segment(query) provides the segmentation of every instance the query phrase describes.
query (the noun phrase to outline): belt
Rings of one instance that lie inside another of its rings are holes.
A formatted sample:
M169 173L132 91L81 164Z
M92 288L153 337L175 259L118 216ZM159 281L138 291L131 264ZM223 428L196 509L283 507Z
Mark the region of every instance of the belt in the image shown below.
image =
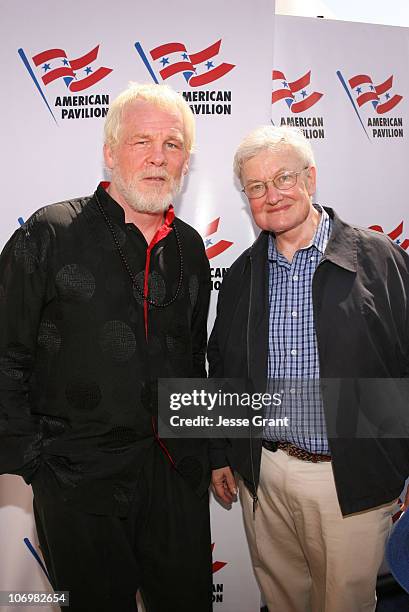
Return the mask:
M278 449L282 450L287 454L300 460L305 461L316 463L321 462L327 462L332 460L331 455L323 454L312 453L304 449L298 447L289 442L277 442L262 440L262 446L268 450L275 453Z

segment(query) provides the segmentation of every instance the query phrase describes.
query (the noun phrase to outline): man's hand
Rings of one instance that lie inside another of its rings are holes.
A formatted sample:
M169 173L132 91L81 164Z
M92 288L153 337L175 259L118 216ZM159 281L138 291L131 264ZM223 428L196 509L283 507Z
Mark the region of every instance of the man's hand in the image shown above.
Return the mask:
M212 485L215 495L226 504L229 505L237 499L237 487L233 473L230 467L225 467L213 470L212 475Z

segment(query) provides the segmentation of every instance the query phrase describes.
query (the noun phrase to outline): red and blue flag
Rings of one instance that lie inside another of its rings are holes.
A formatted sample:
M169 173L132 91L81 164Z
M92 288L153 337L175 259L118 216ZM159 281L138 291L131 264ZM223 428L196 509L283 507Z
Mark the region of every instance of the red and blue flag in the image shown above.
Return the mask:
M306 111L319 101L324 94L316 91L311 91L310 83L311 81L311 69L297 80L289 82L282 71L277 70L273 70L272 76L273 81L272 104L284 99L292 113L297 113Z

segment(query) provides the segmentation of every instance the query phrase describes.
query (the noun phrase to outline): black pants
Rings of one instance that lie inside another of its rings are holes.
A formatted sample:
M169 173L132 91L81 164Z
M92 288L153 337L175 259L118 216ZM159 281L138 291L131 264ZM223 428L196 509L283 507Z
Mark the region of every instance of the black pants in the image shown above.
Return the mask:
M129 515L125 519L84 513L72 507L56 496L34 489L34 512L40 546L55 590L70 592L70 607L61 609L79 612L136 612L135 593L140 590L147 612L209 612L212 608L211 552L208 497L199 498L171 465L156 443L148 452Z

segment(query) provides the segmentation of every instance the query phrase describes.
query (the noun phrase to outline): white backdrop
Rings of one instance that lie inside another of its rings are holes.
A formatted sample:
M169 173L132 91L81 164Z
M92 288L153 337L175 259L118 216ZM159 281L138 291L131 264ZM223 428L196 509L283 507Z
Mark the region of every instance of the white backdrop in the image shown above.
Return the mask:
M315 149L318 166L318 202L335 207L343 219L367 226L376 225L408 249L409 222L405 198L409 80L408 29L278 16L273 30L273 2L262 0L238 7L234 0L218 3L214 0L192 12L191 3L181 0L154 8L154 13L130 0L97 11L91 0L63 5L46 0L35 3L14 0L3 17L4 36L0 39L6 88L1 100L4 138L2 150L3 190L0 244L4 243L23 217L47 203L91 193L104 175L101 152L103 115L110 101L131 80L166 82L186 94L198 115L198 144L184 192L177 205L178 214L201 231L211 263L214 287L209 324L213 321L218 288L225 269L256 236L245 203L234 182L231 169L232 153L245 132L271 119L276 124L289 121L306 129ZM259 597L249 564L238 505L227 513L213 500L211 506L214 552L215 610L226 612L257 612ZM39 566L22 541L25 536L36 546L30 511L30 490L17 478L0 476L0 539L3 548L0 563L0 590L43 589L47 586ZM190 66L174 66L178 62L194 64L196 75ZM273 96L271 100L271 71L273 66Z
M283 90L291 91L287 96L290 106L284 98L272 102L272 118L275 125L291 120L305 129L315 151L318 168L318 190L316 196L318 202L334 207L345 220L367 227L374 225L381 226L386 233L393 232L403 222L402 233L394 238L408 248L404 241L409 235L409 218L405 187L409 149L408 141L409 119L409 29L404 28L295 17L277 16L274 40L274 70L282 73L286 77L272 79L276 98L280 98ZM359 76L364 77L361 84L351 88L348 81ZM386 98L397 104L388 111L385 107ZM297 105L300 101L312 105L304 111ZM385 91L377 96L375 88L383 84ZM367 101L361 95L370 93L372 98ZM371 123L390 123L391 125L368 125ZM393 96L402 96L399 101Z
M20 221L45 204L92 193L99 181L106 178L102 158L102 125L109 103L131 81L165 82L186 95L197 117L197 148L182 195L176 205L177 214L201 231L213 263L216 287L222 271L254 238L254 232L232 179L231 160L238 142L255 124L268 122L270 117L271 73L273 41L274 0L259 0L240 6L233 0L195 5L185 0L149 5L130 0L113 3L98 3L86 0L62 4L47 0L30 3L24 0L13 0L2 14L3 35L0 41L7 90L1 100L5 146L2 150L3 190L0 244L5 242ZM31 490L16 477L4 476L0 478L0 539L2 546L0 565L0 590L42 589L47 587L41 568L23 542L25 536L37 547L31 516ZM214 501L211 506L214 553L215 610L248 612L259 607L259 594L251 569L238 506L228 513Z

